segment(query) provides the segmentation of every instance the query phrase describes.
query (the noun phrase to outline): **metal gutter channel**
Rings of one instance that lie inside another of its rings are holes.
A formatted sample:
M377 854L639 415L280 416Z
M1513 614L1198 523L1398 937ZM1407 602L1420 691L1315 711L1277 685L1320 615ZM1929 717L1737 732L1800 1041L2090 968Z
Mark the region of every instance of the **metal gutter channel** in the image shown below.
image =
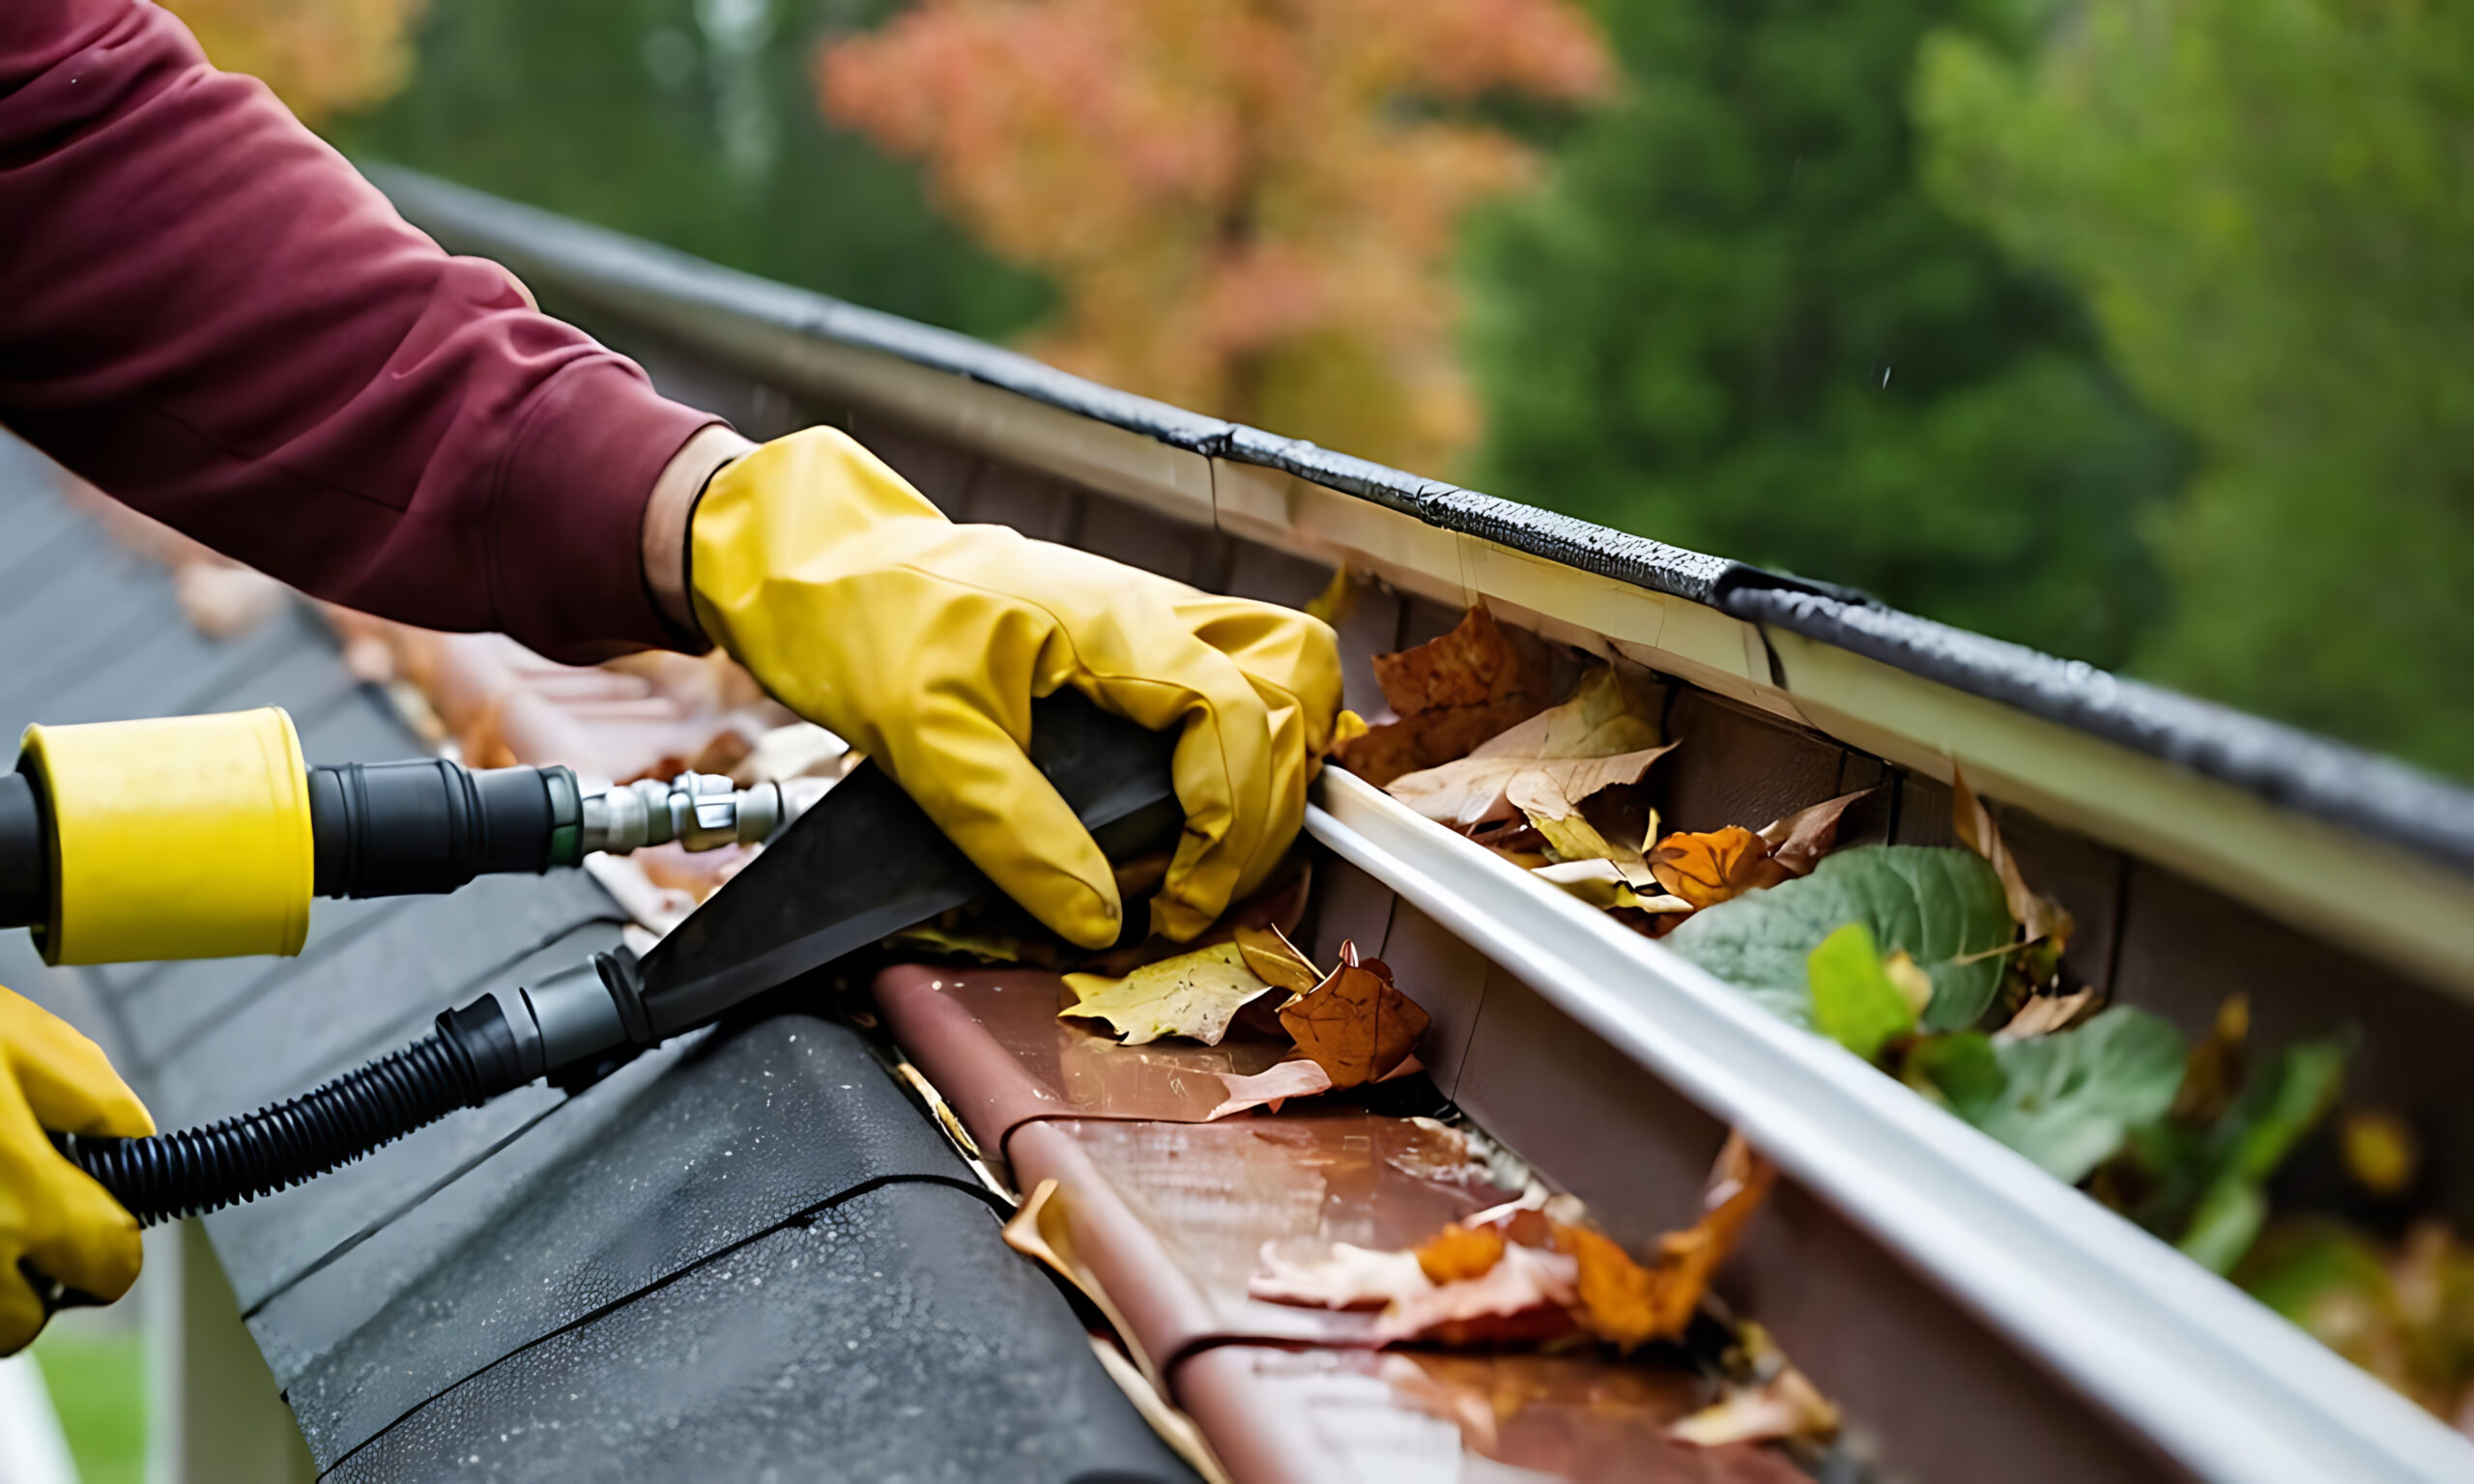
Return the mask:
M1746 1132L1760 1148L1987 1323L2201 1478L2249 1481L2464 1479L2474 1472L2474 1452L2463 1439L2213 1274L1829 1042L1789 1027L1694 966L1343 773L1326 771L1306 823L1313 838L1399 895L1661 1080Z
M456 249L487 253L578 304L650 331L758 384L900 421L987 458L1046 473L1194 526L1332 563L1345 561L1441 602L1485 601L1552 638L1631 657L1936 777L1960 756L1998 797L2028 806L2055 822L2153 859L2462 996L2474 994L2474 794L2394 761L2232 711L1790 580L1456 488L1098 385L972 339L720 268L687 255L395 168L368 167L407 214ZM2150 802L2132 818L2120 803L2131 792ZM2326 892L2326 879L2353 880L2357 890Z

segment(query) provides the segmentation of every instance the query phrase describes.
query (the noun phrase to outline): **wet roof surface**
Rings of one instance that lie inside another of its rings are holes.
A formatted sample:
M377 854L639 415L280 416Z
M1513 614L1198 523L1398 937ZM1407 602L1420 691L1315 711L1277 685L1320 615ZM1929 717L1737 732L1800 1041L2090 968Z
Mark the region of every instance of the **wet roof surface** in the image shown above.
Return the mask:
M1190 1478L1107 1377L1065 1298L1000 1242L998 1213L850 1028L787 1013L674 1043L573 1099L538 1087L458 1115L305 1187L206 1218L206 1229L321 1470L340 1478L485 1477ZM0 934L0 980L96 1031L165 1127L209 1121L294 1094L424 1033L437 1012L617 945L624 916L589 877L573 874L491 881L447 898L318 903L302 957L47 970L22 933ZM161 569L121 549L63 500L43 463L0 438L0 615L11 625L13 661L0 671L0 726L283 705L312 761L381 760L422 751L378 695L351 680L324 625L296 608L231 642L203 638L187 623Z

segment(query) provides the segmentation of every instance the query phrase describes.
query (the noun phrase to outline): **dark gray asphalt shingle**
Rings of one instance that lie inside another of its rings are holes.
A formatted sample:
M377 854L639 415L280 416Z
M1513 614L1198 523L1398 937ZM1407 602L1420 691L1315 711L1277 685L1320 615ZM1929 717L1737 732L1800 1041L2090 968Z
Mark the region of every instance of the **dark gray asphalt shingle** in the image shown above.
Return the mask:
M895 1184L865 1192L700 1264L634 1302L558 1332L477 1374L348 1459L327 1477L353 1483L447 1477L494 1482L708 1480L937 1484L1026 1480L1132 1481L1183 1475L1184 1470L1100 1376L1080 1332L1020 1321L1050 1298L1038 1272L995 1242L995 1216L975 1197L945 1185Z

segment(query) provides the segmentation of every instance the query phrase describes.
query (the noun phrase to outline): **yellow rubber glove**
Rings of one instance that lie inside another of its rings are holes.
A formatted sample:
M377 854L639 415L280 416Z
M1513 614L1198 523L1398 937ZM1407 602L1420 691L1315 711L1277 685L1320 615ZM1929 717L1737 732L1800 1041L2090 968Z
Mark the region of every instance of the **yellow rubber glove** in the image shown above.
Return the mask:
M144 1136L156 1131L148 1112L93 1042L21 996L0 988L0 1356L29 1345L46 1321L45 1309L20 1268L21 1262L48 1279L105 1300L119 1299L136 1278L143 1256L137 1223L101 1185L56 1152L45 1129L83 1135Z
M713 477L691 521L691 588L701 625L779 699L877 760L992 879L1051 928L1082 946L1102 947L1118 937L1123 909L1104 856L1025 755L1033 700L1071 685L1104 708L1156 730L1182 726L1173 777L1188 822L1151 918L1154 930L1188 939L1271 872L1301 824L1307 785L1328 746L1341 690L1336 637L1320 620L1270 605L1211 595L1078 550L1029 540L1001 526L955 526L888 467L839 431L815 428L758 448Z

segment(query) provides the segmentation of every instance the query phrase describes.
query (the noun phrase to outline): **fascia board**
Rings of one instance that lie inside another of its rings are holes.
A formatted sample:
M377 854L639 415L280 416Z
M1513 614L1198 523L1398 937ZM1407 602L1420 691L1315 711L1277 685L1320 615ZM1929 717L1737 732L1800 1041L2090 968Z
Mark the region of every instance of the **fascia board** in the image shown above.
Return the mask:
M1957 758L1977 790L2228 893L2270 917L2302 924L2373 959L2474 999L2474 882L2405 850L2287 810L2197 772L1774 626L1768 630L1789 694L1819 728L1849 744L1946 782Z
M1213 471L1219 528L1227 534L1382 580L1397 589L1458 607L1483 600L1504 618L1592 653L1616 654L1806 726L1789 695L1771 684L1759 627L1696 602L1580 570L1488 540L1441 528L1413 516L1277 470L1215 458Z

